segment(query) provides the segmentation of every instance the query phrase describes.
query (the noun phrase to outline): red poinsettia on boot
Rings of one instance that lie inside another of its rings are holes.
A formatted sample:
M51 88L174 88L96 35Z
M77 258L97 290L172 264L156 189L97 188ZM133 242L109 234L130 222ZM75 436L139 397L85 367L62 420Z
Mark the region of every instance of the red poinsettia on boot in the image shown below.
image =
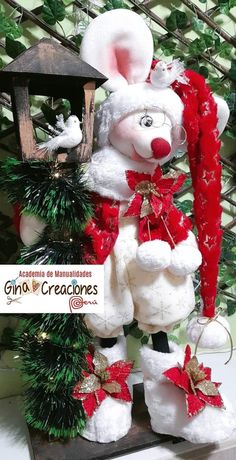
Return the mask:
M185 357L183 367L179 364L163 372L163 375L174 384L185 391L188 416L191 417L197 414L208 405L220 408L224 408L224 404L221 396L217 388L222 384L211 381L211 369L208 367L204 367L203 364L199 364L196 356L191 357L191 349L189 345L187 345L185 351Z
M131 402L132 398L126 381L130 373L134 363L131 361L120 360L115 362L111 365L109 365L107 357L103 354L91 348L91 352L86 357L87 364L89 372L84 371L83 374L84 375L83 380L77 383L73 390L72 396L76 399L81 400L85 412L88 417L91 417L95 411L108 396L117 399L129 402Z
M87 357L88 372L84 372L83 379L77 383L73 390L72 396L81 401L84 409L88 417L85 429L82 434L83 437L92 441L104 443L115 441L126 435L131 427L131 418L132 398L128 388L127 381L134 362L127 361L125 338L121 336L117 338L117 343L111 348L99 348L95 351L91 350Z

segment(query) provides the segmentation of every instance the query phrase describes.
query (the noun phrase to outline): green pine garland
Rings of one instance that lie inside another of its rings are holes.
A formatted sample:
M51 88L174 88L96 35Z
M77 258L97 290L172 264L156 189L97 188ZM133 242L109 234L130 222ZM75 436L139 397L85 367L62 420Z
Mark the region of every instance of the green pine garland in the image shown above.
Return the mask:
M17 263L20 264L60 264L64 265L71 264L80 264L84 263L85 255L84 253L86 245L90 239L85 236L77 236L79 235L68 232L50 230L52 229L47 226L39 241L32 245L23 247L20 253L20 257Z
M83 167L76 164L40 161L36 160L25 162L10 157L0 163L0 187L7 193L9 201L13 204L20 203L22 207L22 213L27 214L33 214L38 216L57 229L60 228L71 231L82 231L84 226L92 213L92 208L89 194L85 187L84 174Z
M51 437L62 439L73 437L82 432L86 422L85 415L80 401L73 399L71 395L74 386L81 378L83 369L86 369L85 351L91 341L91 337L80 315L70 314L40 314L35 315L22 315L24 318L17 334L16 344L22 358L22 370L24 379L27 385L25 393L25 414L26 420L29 425L46 433Z
M92 339L83 319L83 315L69 314L40 314L35 315L19 315L24 318L16 339L16 350L20 354L22 362L22 374L27 385L25 393L25 417L29 425L46 433L51 437L66 439L81 433L86 423L86 417L81 402L72 398L71 394L75 385L82 377L82 373L86 366L85 356ZM0 164L0 188L7 192L9 200L12 204L19 203L24 214L36 215L47 223L46 228L35 244L22 248L18 264L82 264L85 259L85 248L88 241L87 237L83 235L83 230L92 213L92 207L89 193L86 189L83 167L76 164L39 161L22 162L10 157Z

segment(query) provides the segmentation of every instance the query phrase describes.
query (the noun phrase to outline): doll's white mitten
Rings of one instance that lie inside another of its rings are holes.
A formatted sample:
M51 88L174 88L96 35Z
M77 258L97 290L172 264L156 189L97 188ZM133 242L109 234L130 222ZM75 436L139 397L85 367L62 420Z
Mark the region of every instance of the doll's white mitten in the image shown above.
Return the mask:
M46 226L46 224L43 220L38 217L34 215L22 215L20 222L20 236L23 243L27 246L31 245L35 243L39 240L40 236L44 230Z
M223 316L218 316L215 320L209 321L209 318L205 317L197 316L190 320L187 326L187 334L190 341L196 344L198 342L199 347L212 349L217 348L224 346L227 342L229 338L229 334L226 332L229 331L230 333L230 327L228 321Z
M176 386L163 375L163 372L179 364L183 367L184 356L183 352L174 344L170 344L171 353L161 353L151 349L146 346L141 349L141 365L144 376L145 401L147 405L151 419L151 425L154 432L172 435L178 437L182 437L193 443L211 443L221 441L229 437L233 432L236 427L235 417L231 405L222 394L225 408L211 407L210 405L206 405L203 410L196 415L191 417L188 416L185 396L185 392L180 388Z
M143 270L152 272L162 270L169 266L171 259L171 250L170 246L167 242L159 240L148 241L143 243L138 247L136 255L136 262Z
M132 403L115 399L109 396L108 395L95 412L93 416L87 420L86 426L82 434L83 437L91 441L94 441L102 443L107 443L118 440L127 434L131 426L131 413ZM123 336L118 338L117 343L111 348L99 348L98 351L107 357L109 364L110 365L117 361L127 359L125 338Z
M201 265L202 261L202 257L200 251L196 247L189 245L185 245L180 243L172 250L171 255L171 261L168 269L173 275L178 276L185 276L194 272Z

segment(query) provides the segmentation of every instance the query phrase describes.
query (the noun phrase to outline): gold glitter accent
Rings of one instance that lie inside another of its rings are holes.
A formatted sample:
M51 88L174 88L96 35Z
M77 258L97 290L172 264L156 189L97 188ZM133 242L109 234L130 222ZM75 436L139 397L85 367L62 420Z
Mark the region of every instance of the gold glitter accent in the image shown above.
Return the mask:
M149 201L149 196L150 194L154 194L155 196L159 197L162 195L158 193L156 189L155 184L147 180L144 180L137 184L135 188L135 192L140 194L143 198L140 215L141 218L145 217L152 213L153 213L153 211Z
M205 379L206 375L204 371L200 369L198 361L196 356L193 356L187 364L186 363L185 369L191 379L193 380L194 384L195 384L201 380Z
M147 180L144 180L137 184L135 188L135 192L136 192L144 196L148 196L151 193L155 194L156 196L160 196L160 194L156 191L155 184Z
M96 375L92 374L88 375L90 376L84 378L79 389L80 393L92 393L101 388L101 385L100 380Z
M184 174L181 172L175 171L171 171L166 174L162 176L164 177L162 178L167 179L171 178L173 179L177 179L180 175Z
M108 371L104 371L100 373L99 372L99 376L101 380L102 381L108 381L106 380L110 379L110 373Z
M111 382L109 383L104 383L102 386L103 389L109 393L119 393L121 390L121 385L117 382Z
M186 363L185 369L188 374L190 381L191 388L194 394L196 394L196 389L199 389L204 395L211 396L215 396L219 394L218 390L215 384L209 380L205 380L206 376L205 372L201 369L200 368L198 361L196 357L197 356L193 356L187 364Z
M144 195L143 200L141 207L140 216L142 218L147 216L151 214L153 211L148 199L146 195L145 197Z
M102 373L109 365L107 358L102 354L97 351L95 351L94 355L93 362L95 369L95 373L98 374Z
M198 383L195 387L196 388L200 390L204 395L211 396L217 396L219 393L217 388L213 382L206 380L203 381Z
M196 394L195 384L194 383L190 375L189 374L189 379L191 388L194 394Z

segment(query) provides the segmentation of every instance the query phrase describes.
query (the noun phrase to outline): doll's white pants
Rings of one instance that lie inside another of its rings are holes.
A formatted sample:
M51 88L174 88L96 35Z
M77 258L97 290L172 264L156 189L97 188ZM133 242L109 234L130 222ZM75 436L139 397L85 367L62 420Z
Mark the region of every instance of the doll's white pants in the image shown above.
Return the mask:
M160 271L151 272L145 271L138 266L136 262L136 252L138 247L137 232L137 223L136 218L130 217L120 217L119 234L116 243L112 252L108 257L104 265L105 271L105 299L104 314L99 315L91 314L86 314L86 322L89 328L99 337L117 337L123 330L123 325L129 324L134 318L138 320L138 325L140 329L149 333L154 333L160 331L170 331L174 325L184 320L194 308L195 303L193 286L191 275L187 275L182 277L171 274L167 269Z

